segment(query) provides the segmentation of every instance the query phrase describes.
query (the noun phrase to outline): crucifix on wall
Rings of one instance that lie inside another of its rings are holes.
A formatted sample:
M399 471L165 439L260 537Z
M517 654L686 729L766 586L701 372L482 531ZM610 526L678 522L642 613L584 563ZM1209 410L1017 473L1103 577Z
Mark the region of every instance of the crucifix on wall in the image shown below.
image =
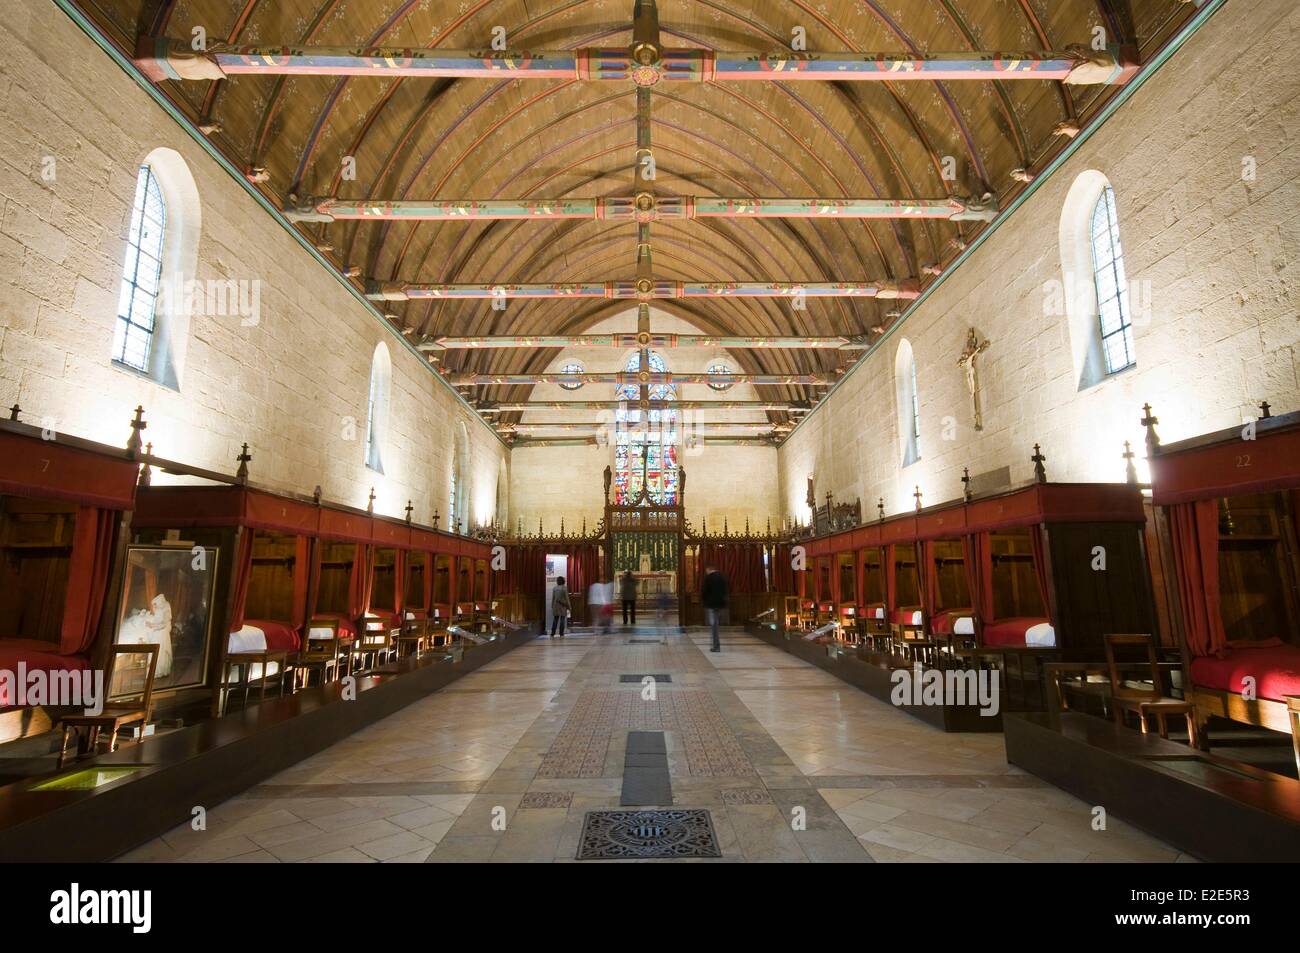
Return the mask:
M991 344L987 339L981 342L973 326L969 331L965 349L957 362L958 366L965 369L967 389L971 397L974 427L977 432L983 430L981 399L979 385L977 359Z

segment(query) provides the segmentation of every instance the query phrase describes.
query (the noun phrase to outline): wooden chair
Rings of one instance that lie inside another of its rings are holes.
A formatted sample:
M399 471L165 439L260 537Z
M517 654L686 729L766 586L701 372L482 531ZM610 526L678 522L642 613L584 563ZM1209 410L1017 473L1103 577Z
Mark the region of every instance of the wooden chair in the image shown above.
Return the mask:
M328 637L304 638L295 673L295 682L297 672L302 671L304 687L310 682L312 672L319 672L321 685L326 681L332 669L334 678L338 677L339 670L344 660L345 645L339 634L339 621L335 619L312 619L306 626L308 637L315 630L327 629L331 633Z
M73 715L62 718L63 735L58 760L58 769L65 764L70 733L75 732L78 738L78 757L93 753L103 730L109 731L109 751L116 751L118 730L129 725L138 724L143 728L149 721L152 711L152 696L159 648L159 644L114 645L105 680L106 696L118 695L118 699L110 704L106 697L103 701L103 708L99 715ZM124 659L130 661L129 665L122 665Z
M1300 774L1300 695L1284 696L1287 707L1288 716L1290 724L1297 770Z
M429 643L430 622L426 619L406 619L400 632L395 636L395 640L398 657L405 657L413 654L417 657L427 650Z
M1162 691L1163 680L1160 671L1154 640L1149 634L1105 634L1104 638L1107 666L1110 681L1112 712L1115 723L1123 727L1127 711L1138 715L1142 733L1148 732L1147 716L1152 715L1156 717L1158 732L1161 738L1169 738L1166 719L1170 716L1185 717L1190 744L1197 747L1197 734L1194 705L1187 701L1165 696ZM1127 685L1120 674L1120 663L1116 662L1115 647L1145 647L1146 657L1141 664L1149 669L1151 689Z
M798 596L785 596L784 601L783 624L785 629L790 630L796 629L800 627L800 600Z
M352 647L352 657L358 661L358 670L366 670L384 663L396 650L394 635L401 630L387 625L383 617L373 615L367 615L362 618L360 632Z

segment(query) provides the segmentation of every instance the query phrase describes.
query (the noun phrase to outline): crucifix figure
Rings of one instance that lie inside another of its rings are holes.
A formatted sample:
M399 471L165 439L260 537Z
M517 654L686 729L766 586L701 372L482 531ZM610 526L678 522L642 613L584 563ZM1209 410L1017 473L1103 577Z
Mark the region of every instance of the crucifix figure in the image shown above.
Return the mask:
M987 339L980 342L976 330L972 327L969 331L965 349L957 362L958 366L965 368L967 388L972 401L974 427L975 431L982 431L982 412L979 388L977 358L988 348L990 343Z

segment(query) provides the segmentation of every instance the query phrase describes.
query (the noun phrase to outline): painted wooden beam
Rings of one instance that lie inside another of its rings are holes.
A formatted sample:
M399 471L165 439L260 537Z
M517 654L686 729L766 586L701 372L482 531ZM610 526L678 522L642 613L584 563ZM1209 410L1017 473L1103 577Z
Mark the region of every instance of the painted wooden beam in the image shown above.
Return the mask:
M422 200L372 201L331 198L290 199L283 212L291 221L327 223L342 220L410 221L569 220L636 221L640 222L724 218L756 218L929 219L955 221L990 221L998 215L997 201L989 194L979 199L954 197L917 199L868 198L658 197L644 191L634 196L554 200Z
M760 81L765 82L813 81L860 82L1054 80L1076 85L1123 85L1137 72L1137 57L1131 47L1110 46L1100 51L1074 45L1062 51L1000 52L939 52L920 57L897 53L817 52L717 52L701 49L657 49L647 45L573 50L448 50L423 48L315 47L292 45L214 45L198 52L186 41L164 37L142 37L133 62L153 81L209 81L244 75L290 75L543 80L630 81L644 87L664 82Z
M766 421L756 422L729 422L723 421L701 422L679 422L668 429L684 432L717 432L734 430L769 433L791 429L792 424L778 424ZM497 433L505 433L513 432L524 433L552 430L607 430L614 425L613 419L606 421L576 421L554 422L507 423L497 424ZM628 425L634 429L640 425L636 421Z
M640 280L576 283L520 283L516 284L482 283L447 284L367 281L365 294L369 300L390 301L433 299L519 299L598 298L640 300L733 297L774 298L825 298L856 297L890 299L914 299L921 293L917 280L858 282L690 282L645 279Z
M454 372L446 375L447 380L454 386L499 385L528 385L545 383L574 385L597 384L725 384L748 383L758 385L828 385L834 382L836 375L816 374L792 375L739 374L721 375L705 373L607 372L586 372L579 374L547 373L527 374L491 374Z
M653 400L643 403L636 401L596 400L588 401L576 400L560 401L528 400L524 401L479 402L475 409L481 414L489 414L552 410L556 411L617 409L621 407L637 407L643 409L660 410L672 408L683 410L734 410L779 411L791 413L805 413L811 409L811 403L806 401L728 400L679 400L671 401Z
M609 348L624 349L642 347L657 349L708 348L766 349L826 349L859 350L869 348L872 340L867 336L726 336L661 333L651 333L645 336L635 333L573 335L505 335L472 337L438 336L418 343L421 351L502 349L571 348Z

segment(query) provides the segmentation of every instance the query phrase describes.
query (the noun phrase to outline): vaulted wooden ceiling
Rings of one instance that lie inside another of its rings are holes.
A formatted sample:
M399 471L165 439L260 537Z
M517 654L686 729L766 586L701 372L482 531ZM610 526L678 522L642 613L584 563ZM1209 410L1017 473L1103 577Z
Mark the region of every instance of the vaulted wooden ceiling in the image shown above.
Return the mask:
M632 83L312 76L238 76L218 81L161 84L167 95L197 122L216 124L211 140L242 169L266 171L259 187L282 205L290 194L375 200L608 197L633 193L636 88ZM1067 140L1053 131L1063 122L1082 125L1116 89L1051 81L661 83L653 89L653 134L659 195L942 197L994 194L1004 206L1018 188L1012 169L1040 170ZM893 52L1060 50L1092 41L1099 28L1109 41L1135 44L1144 63L1195 10L1180 0L660 0L662 45L765 52L790 48L793 27L805 28L808 50ZM80 7L129 55L142 35L188 40L202 27L210 43L484 49L501 26L512 49L569 49L630 44L633 0L80 0ZM340 222L300 225L343 270L354 266L361 277L420 282L552 282L621 280L634 274L635 224L609 221ZM927 282L985 224L949 221L716 219L657 223L653 239L656 277L687 280L856 280L917 278ZM719 299L657 302L711 334L865 334L906 302L866 299L812 300L798 313L786 299ZM481 299L390 303L412 334L572 334L632 305L625 301L511 301L504 312ZM735 353L738 369L761 374L832 371L845 357L836 351L755 350ZM453 369L491 373L540 372L553 350L448 351L444 361ZM495 387L495 399L523 399L529 387ZM807 388L788 387L783 396L808 398Z

